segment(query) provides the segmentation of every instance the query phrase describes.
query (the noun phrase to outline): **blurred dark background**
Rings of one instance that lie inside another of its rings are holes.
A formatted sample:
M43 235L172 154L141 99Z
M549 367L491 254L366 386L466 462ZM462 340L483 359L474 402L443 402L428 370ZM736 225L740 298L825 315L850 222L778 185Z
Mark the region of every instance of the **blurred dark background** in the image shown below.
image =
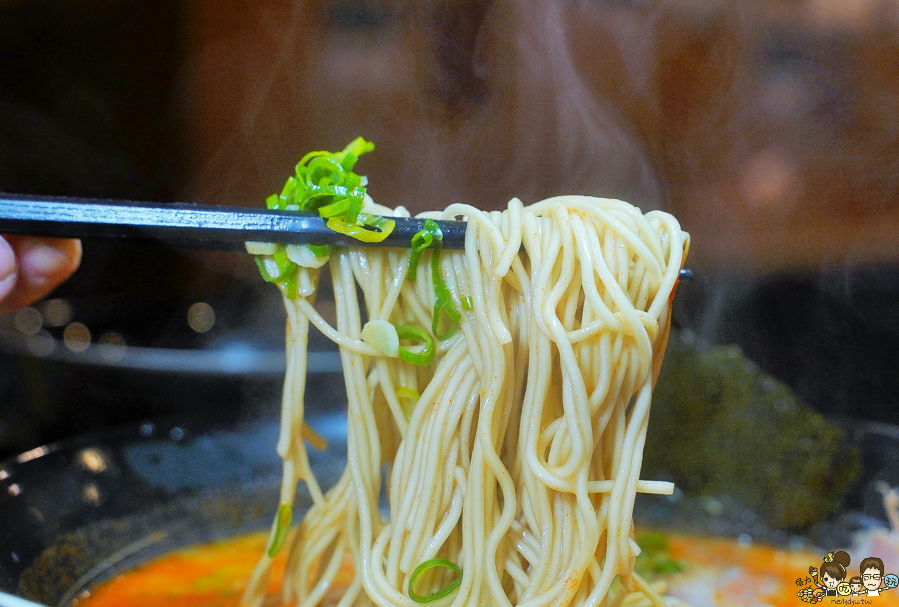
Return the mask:
M498 208L514 195L527 201L570 192L616 197L674 213L693 237L689 263L698 277L679 291L674 321L705 344L736 344L764 370L788 384L800 399L836 420L899 422L899 2L892 0L766 0L755 2L433 0L411 3L370 0L258 1L164 0L151 4L130 0L0 0L0 191L255 206L279 187L305 150L339 148L358 134L374 140L379 149L359 165L377 202L420 210L460 201ZM282 369L283 320L278 293L260 281L248 257L86 241L82 268L46 302L0 319L0 457L83 432L188 410L248 419L277 411ZM325 398L340 402L339 382L329 381ZM319 369L333 376L334 359L324 357ZM318 336L312 346L329 348Z

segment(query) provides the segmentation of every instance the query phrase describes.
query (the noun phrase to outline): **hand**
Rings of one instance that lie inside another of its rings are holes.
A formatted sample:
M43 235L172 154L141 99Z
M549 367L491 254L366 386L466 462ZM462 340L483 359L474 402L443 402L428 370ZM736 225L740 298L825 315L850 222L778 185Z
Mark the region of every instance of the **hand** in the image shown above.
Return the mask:
M0 237L0 313L18 309L46 296L65 280L78 268L81 258L81 244L79 240L43 238L20 236Z
M884 506L887 511L899 511L899 491L895 488L890 488L884 494Z

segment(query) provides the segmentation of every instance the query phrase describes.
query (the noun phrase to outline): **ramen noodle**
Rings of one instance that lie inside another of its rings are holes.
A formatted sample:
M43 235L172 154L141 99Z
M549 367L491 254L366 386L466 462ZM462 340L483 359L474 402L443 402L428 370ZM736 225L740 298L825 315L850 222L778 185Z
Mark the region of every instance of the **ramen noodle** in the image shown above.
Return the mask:
M297 264L294 292L284 297L287 314L287 366L278 452L284 460L281 502L267 546L243 598L243 605L262 605L272 559L285 546L289 550L282 592L285 605L321 606L345 560L350 560L355 574L337 604L413 607L425 601L438 605L588 605L633 603L637 592L653 605L665 605L659 595L634 572L633 505L637 492L670 493L671 484L638 479L653 389L667 341L672 299L689 240L672 215L657 211L645 213L624 201L564 195L527 206L514 198L503 212L487 212L459 203L418 217L467 221L465 251L441 251L439 228L427 223L412 251L363 247L334 249L327 260L334 288L336 327L313 307L322 257L294 247L290 256ZM323 493L310 468L304 439L316 439L303 420L308 335L310 323L339 346L348 400L348 465L336 485ZM288 532L298 481L307 485L313 504L294 532ZM366 196L364 212L383 216L408 217L406 210L377 206ZM389 512L378 509L381 493L386 494Z

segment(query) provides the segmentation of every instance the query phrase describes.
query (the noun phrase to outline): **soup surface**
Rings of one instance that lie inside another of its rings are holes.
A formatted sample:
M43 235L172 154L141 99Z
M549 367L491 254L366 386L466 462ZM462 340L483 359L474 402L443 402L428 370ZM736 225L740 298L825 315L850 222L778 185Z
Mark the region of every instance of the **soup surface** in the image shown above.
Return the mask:
M809 584L797 585L797 581L808 579L809 565L819 566L822 555L812 551L788 551L760 544L742 546L735 540L671 534L667 538L667 551L672 561L686 564L681 572L657 575L656 581L662 583L665 593L679 598L697 607L734 607L747 605L798 606L805 605L796 594ZM268 532L260 532L178 551L149 562L98 587L78 601L78 607L235 607L255 565L265 547ZM818 601L824 604L869 604L881 607L899 607L899 591L883 591L880 597L826 597ZM266 604L274 607L281 605L277 597L284 570L284 550L281 558L276 560L269 588L272 599ZM340 575L348 584L353 572L348 565Z

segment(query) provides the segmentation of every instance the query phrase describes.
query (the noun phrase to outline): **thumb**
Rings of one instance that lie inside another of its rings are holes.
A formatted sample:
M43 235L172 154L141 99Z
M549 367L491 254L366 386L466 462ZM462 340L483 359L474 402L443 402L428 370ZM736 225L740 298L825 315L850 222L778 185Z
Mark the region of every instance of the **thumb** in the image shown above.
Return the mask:
M72 274L80 264L81 256L81 245L79 240L26 237L12 237L0 244L0 311L14 310L26 306L47 295ZM9 271L11 266L12 272L4 276L4 270ZM12 264L8 263L12 252Z

